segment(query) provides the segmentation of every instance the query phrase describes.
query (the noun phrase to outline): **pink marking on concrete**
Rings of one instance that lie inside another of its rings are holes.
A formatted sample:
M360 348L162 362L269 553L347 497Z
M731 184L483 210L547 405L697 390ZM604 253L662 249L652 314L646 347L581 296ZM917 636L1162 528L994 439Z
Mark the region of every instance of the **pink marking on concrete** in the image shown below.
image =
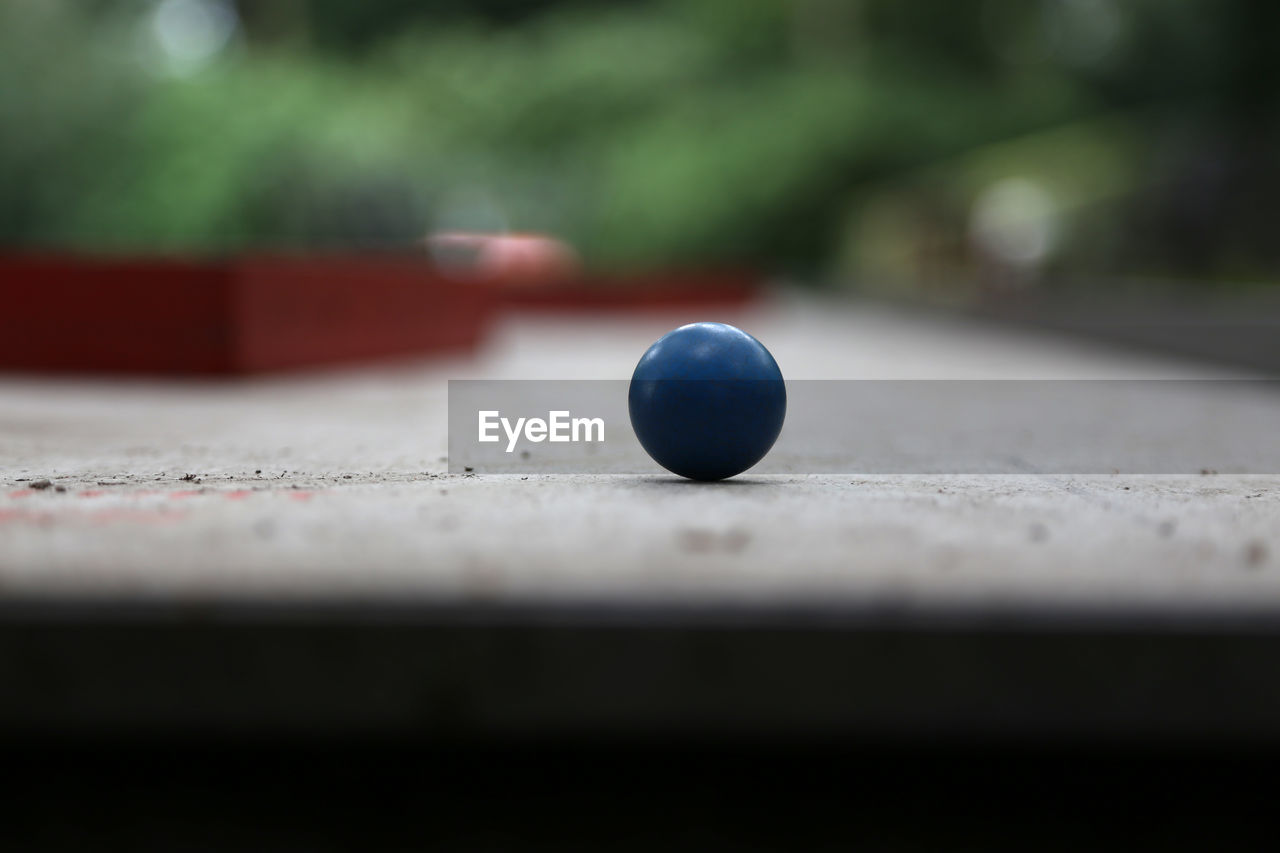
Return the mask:
M147 524L169 524L177 522L187 517L188 513L166 509L110 508L86 513L79 510L65 510L58 512L10 508L0 509L0 524L25 524L48 525L58 522L70 522L87 521L94 524L128 523Z
M0 524L7 523L25 523L50 524L54 519L54 514L47 511L37 511L22 509L0 509Z
M131 522L145 524L168 524L177 522L185 518L188 513L171 511L163 509L155 510L148 510L132 508L114 508L92 512L89 516L89 520L97 524L107 524L121 522Z
M27 488L11 491L8 493L8 497L13 498L23 498L34 494L34 490Z

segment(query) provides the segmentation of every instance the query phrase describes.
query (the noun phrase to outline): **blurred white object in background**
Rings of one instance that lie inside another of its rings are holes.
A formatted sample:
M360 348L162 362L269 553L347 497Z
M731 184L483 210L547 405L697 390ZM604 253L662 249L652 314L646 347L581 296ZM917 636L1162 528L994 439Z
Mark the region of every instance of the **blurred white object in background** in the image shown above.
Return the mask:
M1043 186L1029 179L1017 177L1000 180L982 192L973 205L969 225L970 239L980 254L1001 265L1017 271L1032 271L1046 260L1057 243L1058 227L1055 199Z
M149 22L151 33L164 56L165 68L169 73L184 75L198 71L216 58L227 46L239 28L239 17L234 5L226 0L164 0L156 5Z

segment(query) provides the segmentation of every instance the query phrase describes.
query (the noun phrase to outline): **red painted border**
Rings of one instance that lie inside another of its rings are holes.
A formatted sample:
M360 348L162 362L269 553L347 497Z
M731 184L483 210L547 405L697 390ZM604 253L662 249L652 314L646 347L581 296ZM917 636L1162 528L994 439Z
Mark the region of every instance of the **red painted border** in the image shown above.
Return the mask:
M760 275L747 270L720 269L716 270L689 270L589 276L579 280L541 286L501 286L501 299L505 305L525 310L584 311L609 310L633 310L712 307L719 308L740 307L756 299L762 290Z
M754 299L760 289L757 275L741 270L688 271L588 277L540 286L482 278L462 280L446 275L417 254L248 255L218 260L0 254L0 370L51 372L211 375L248 374L464 350L477 344L489 319L497 309L599 311L741 306Z
M213 260L26 255L0 257L0 369L61 372L209 375L242 374L442 352L474 346L498 302L493 288L445 279L424 259L408 255L252 256Z

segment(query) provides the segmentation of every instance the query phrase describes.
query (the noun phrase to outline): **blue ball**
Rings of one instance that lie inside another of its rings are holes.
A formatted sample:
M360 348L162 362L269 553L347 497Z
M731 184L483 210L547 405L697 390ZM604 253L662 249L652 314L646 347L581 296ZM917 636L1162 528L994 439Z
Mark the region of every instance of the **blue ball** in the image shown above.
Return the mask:
M759 462L774 444L782 428L786 409L786 391L781 371L768 350L753 337L735 327L723 323L702 322L683 326L665 335L648 349L635 369L629 388L629 409L632 426L642 446L655 461L673 473L695 480L717 480L735 476Z

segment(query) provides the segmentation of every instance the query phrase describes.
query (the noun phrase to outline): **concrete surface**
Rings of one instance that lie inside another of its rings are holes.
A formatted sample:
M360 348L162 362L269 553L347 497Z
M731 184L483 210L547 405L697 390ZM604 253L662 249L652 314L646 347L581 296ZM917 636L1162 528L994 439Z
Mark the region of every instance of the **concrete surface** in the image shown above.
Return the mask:
M812 603L925 610L958 606L1273 610L1280 605L1280 476L744 476L723 484L693 484L664 476L478 476L445 474L447 378L626 378L646 346L675 325L703 318L739 323L767 343L789 378L1204 378L1242 374L1030 332L902 314L881 307L784 297L776 303L720 317L509 317L476 358L221 384L0 378L0 595L9 600L90 596L207 600L361 598L503 604L533 601Z

